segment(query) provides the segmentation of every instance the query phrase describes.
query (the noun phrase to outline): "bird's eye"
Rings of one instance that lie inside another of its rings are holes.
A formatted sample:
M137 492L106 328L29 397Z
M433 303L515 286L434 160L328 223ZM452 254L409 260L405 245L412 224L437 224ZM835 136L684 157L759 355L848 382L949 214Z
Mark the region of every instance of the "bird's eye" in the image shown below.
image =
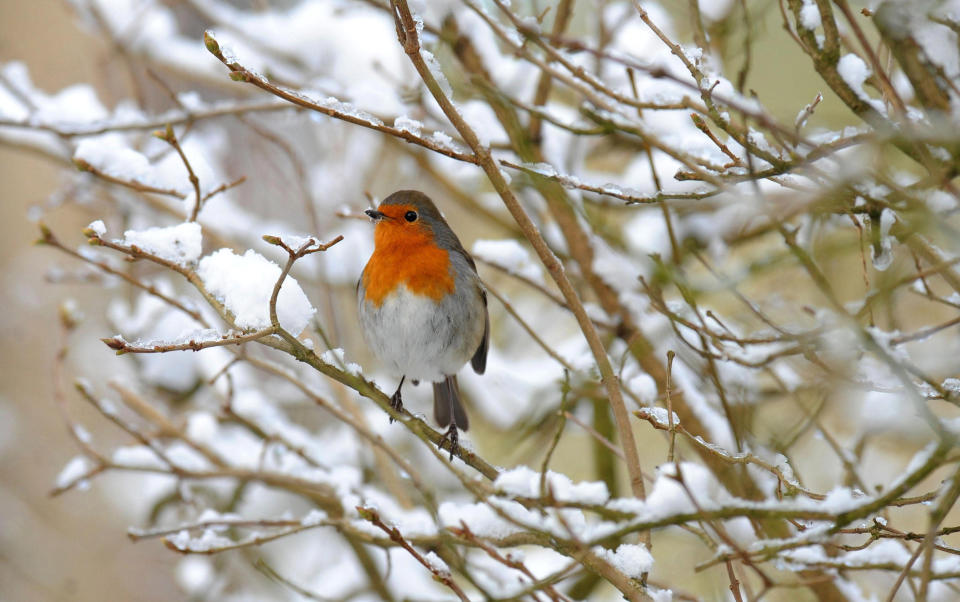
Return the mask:
M409 222L413 222L417 220L418 216L418 214L414 211L407 211L404 216L405 220Z

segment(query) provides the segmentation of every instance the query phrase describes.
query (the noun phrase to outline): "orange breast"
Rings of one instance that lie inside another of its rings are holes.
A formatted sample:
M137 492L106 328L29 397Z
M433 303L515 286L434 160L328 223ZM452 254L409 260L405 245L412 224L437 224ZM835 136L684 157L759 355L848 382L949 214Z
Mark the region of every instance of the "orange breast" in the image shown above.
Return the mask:
M363 273L363 281L367 300L379 307L387 296L400 284L404 284L413 293L429 297L437 301L454 291L455 282L450 273L449 252L432 244L432 235L428 230L405 224L397 224L380 222L375 229L375 250Z

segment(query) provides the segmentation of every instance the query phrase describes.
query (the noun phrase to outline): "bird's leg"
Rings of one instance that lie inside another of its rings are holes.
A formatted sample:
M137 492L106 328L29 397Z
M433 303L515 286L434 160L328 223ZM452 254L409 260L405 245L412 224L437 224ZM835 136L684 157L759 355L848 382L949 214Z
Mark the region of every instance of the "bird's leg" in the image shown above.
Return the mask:
M451 422L448 429L439 442L439 448L443 449L445 441L449 443L450 460L452 461L454 455L459 456L460 448L459 449L458 430L455 419L454 420L451 415Z
M390 404L393 409L398 412L403 412L403 406L401 394L401 390L405 379L405 374L401 379L401 380L396 390L393 394L390 399ZM395 420L393 416L390 416L389 422L392 424Z
M444 443L448 441L449 445L450 460L452 461L454 455L460 456L459 455L458 429L455 423L451 423L448 429L440 441L439 444L440 449L444 449Z

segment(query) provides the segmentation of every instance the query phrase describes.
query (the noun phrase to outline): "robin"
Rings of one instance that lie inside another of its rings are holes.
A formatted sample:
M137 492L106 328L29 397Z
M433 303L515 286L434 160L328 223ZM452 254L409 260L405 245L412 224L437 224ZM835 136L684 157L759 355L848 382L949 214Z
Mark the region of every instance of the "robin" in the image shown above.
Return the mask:
M391 399L391 406L398 411L402 410L401 388L408 376L416 386L421 380L433 382L435 419L440 427L449 427L444 437L449 443L451 458L458 449L458 429L467 430L470 423L460 399L456 375L468 359L477 374L484 374L489 341L489 320L486 297L473 260L430 199L422 192L402 189L390 195L376 208L365 212L375 223L375 249L364 269L357 287L360 325L365 339L377 358L402 377Z

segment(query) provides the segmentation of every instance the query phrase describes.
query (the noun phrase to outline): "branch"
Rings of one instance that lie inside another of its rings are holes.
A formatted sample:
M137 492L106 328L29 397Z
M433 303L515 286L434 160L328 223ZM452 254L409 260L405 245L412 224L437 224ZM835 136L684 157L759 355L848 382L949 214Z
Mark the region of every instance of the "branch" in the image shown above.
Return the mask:
M450 588L461 601L469 602L469 599L453 579L447 567L438 565L439 558L435 561L429 560L422 555L407 541L396 527L389 527L381 520L378 512L372 508L359 506L355 508L361 517L386 533L390 539L408 552L418 562L430 571L436 580Z
M231 56L226 55L212 33L207 31L204 38L208 50L230 70L232 79L249 83L301 108L312 110L334 118L380 132L419 146L436 153L458 161L474 164L479 164L475 154L461 151L453 147L449 136L441 132L436 132L429 138L421 136L409 130L386 125L379 119L332 97L322 101L310 98L302 93L272 83L263 76L244 67ZM634 192L628 192L611 185L597 185L584 183L574 176L562 173L551 166L548 173L537 174L570 187L620 199L633 204L657 203L671 198L663 195L649 196ZM506 160L490 158L507 167L528 172L535 169ZM698 194L708 196L716 193L709 191L701 193L693 193L695 199ZM679 194L676 198L691 198Z
M239 345L246 342L255 341L267 336L277 334L276 329L272 326L258 331L246 333L226 333L220 334L214 332L212 337L199 339L194 338L182 343L165 343L161 342L142 344L127 342L121 335L108 338L102 338L101 341L120 355L127 353L148 354L187 350L197 351L208 348L231 345Z

